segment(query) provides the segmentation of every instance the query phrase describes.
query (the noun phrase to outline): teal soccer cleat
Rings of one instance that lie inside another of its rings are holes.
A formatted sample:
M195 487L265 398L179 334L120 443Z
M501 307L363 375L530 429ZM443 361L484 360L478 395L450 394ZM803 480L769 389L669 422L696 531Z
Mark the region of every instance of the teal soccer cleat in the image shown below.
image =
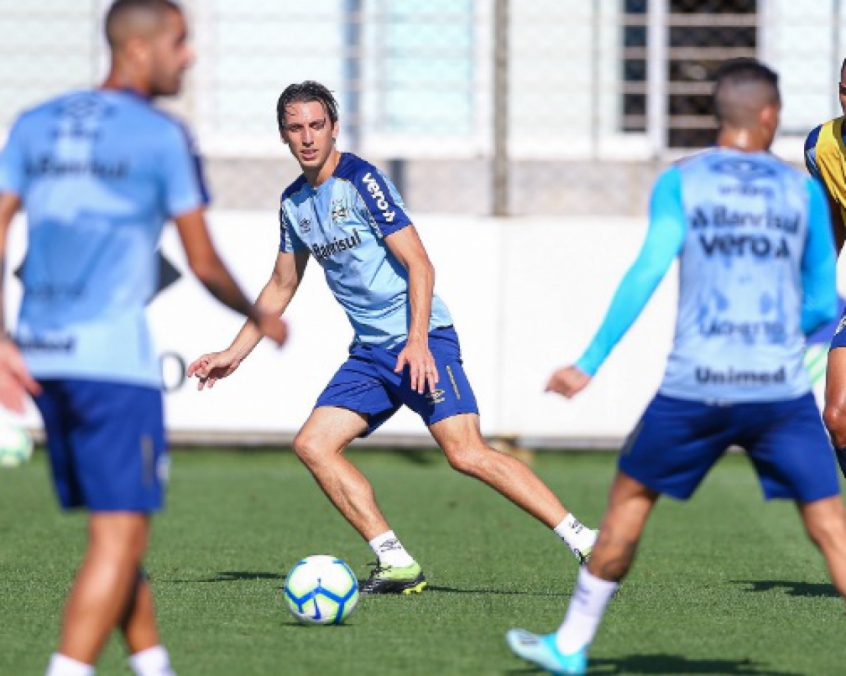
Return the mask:
M506 636L509 647L519 657L535 664L546 670L550 673L559 675L586 674L587 666L587 652L584 647L575 653L566 655L561 653L556 646L556 634L537 635L522 629L511 629Z

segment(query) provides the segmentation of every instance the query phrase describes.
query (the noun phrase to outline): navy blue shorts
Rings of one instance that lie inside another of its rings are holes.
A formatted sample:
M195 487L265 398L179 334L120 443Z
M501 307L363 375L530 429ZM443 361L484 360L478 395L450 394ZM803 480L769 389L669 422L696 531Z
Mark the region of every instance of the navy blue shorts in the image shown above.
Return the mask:
M755 467L766 498L788 498L807 503L840 494L832 446L822 424L819 410L812 393L794 400L764 403L745 403L718 405L682 400L656 395L621 452L619 467L621 471L652 489L678 499L688 499L711 468L730 446L738 446L744 449Z
M846 346L846 309L844 312L836 328L830 344L830 350L840 348Z
M125 511L149 513L162 508L168 461L164 430L162 396L160 390L149 387L94 381L63 379L39 381L44 392L34 400L43 417L55 488L61 505L66 509L81 507L97 512Z
M368 428L363 436L367 436L389 419L404 404L419 414L427 427L454 415L479 412L475 397L462 365L458 337L452 326L433 330L429 335L429 348L434 358L439 377L435 392L418 393L411 388L408 366L400 373L394 373L398 356L405 343L389 349L363 344L354 346L347 360L340 368L317 400L316 407L329 406L345 408L368 416Z

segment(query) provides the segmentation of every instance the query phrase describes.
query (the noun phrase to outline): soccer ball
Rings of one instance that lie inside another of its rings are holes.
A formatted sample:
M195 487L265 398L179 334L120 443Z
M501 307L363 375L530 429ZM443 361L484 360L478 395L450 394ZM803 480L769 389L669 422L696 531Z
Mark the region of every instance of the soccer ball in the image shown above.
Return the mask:
M33 441L27 431L15 425L7 423L0 423L0 467L17 467L29 461L33 453Z
M284 591L285 602L289 610L300 622L308 624L340 624L354 611L359 595L357 580L349 566L343 561L333 556L321 555L313 555L300 560L289 572L285 580Z

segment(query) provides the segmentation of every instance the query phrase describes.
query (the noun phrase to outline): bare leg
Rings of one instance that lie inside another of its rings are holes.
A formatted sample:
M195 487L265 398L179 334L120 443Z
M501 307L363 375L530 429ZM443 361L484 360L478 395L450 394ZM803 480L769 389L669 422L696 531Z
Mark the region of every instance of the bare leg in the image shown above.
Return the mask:
M826 561L831 579L835 587L842 596L846 599L846 511L839 495L809 503L799 503L798 507L808 535L820 550Z
M151 588L141 569L137 570L136 583L128 605L120 625L129 653L134 654L155 646L159 645L160 641L154 610L153 598Z
M343 454L349 443L368 428L364 416L346 409L331 407L316 408L294 440L294 451L312 474L320 487L335 506L367 542L391 529L377 504L372 486L364 476Z
M633 562L638 543L649 515L658 497L657 493L619 471L611 488L608 506L600 528L600 534L587 567L581 569L563 622L555 633L553 641L558 653L554 660L573 668L570 673L585 673L585 648L591 644L598 630L608 604L617 588L617 584L628 572ZM512 650L518 655L543 666L549 665L551 637L541 637L516 628L508 633L507 640Z
M846 449L846 348L833 349L829 354L826 377L825 404L823 416L826 425L836 450L836 456L842 472L846 477L846 452L840 449Z
M646 522L659 494L619 471L610 490L609 502L600 529L600 533L587 567L591 574L603 580L617 582L624 578L632 565L638 544Z
M86 555L69 596L65 610L59 652L66 656L87 664L94 664L109 635L119 622L126 608L136 583L137 570L147 545L149 518L146 514L125 512L115 513L100 512L91 514L89 522L89 540Z
M462 414L437 422L429 428L453 469L484 482L530 514L551 528L555 528L569 513L555 495L525 464L515 458L499 452L485 443L480 432L478 415Z

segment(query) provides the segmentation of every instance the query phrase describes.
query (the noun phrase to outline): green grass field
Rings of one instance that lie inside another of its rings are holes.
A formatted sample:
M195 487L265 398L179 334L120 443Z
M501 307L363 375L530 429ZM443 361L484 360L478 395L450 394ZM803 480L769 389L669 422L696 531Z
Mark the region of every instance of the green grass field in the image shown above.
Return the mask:
M525 674L537 673L510 654L502 637L512 625L550 632L562 619L577 571L576 562L555 536L486 487L452 472L438 454L358 452L350 454L371 480L394 529L423 566L432 587L419 597L365 597L345 626L300 627L284 608L280 590L285 571L305 554L328 553L346 559L361 578L367 575L370 550L337 514L291 453L190 452L175 453L168 509L156 522L147 567L155 590L164 638L179 676L310 674ZM635 568L614 601L591 651L591 674L844 674L845 608L828 581L822 560L805 538L792 504L764 504L750 467L736 455L720 464L691 504L661 502L646 532ZM84 517L61 515L53 500L43 452L29 466L0 472L0 675L41 674L55 645L62 602L83 549ZM594 526L600 517L615 464L611 454L546 454L537 456L534 467L581 519ZM100 663L100 674L128 674L120 641L113 639Z

